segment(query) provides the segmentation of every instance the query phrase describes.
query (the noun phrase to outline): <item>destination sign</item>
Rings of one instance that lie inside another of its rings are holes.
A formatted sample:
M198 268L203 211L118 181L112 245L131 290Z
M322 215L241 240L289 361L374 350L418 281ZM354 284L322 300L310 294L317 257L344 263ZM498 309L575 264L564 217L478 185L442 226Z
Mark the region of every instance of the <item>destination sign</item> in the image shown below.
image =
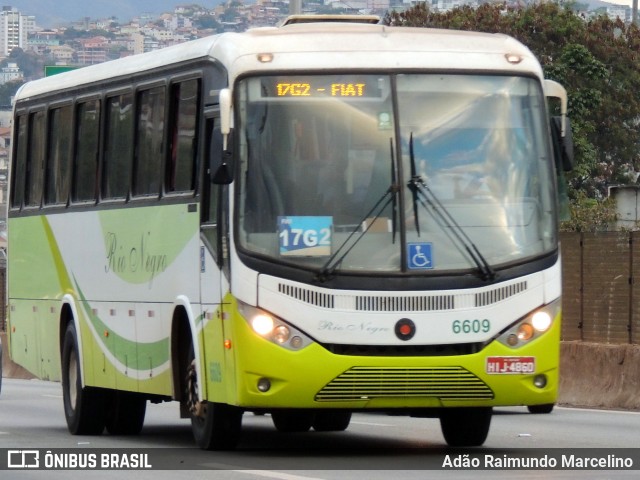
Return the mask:
M379 77L371 75L317 75L297 76L285 76L263 77L260 80L261 85L259 97L264 98L311 98L315 97L326 98L382 98L382 91Z
M321 96L344 97L362 97L366 95L366 84L362 83L332 83L326 86L314 86L310 83L299 83L281 82L276 84L276 95L280 97L297 96Z

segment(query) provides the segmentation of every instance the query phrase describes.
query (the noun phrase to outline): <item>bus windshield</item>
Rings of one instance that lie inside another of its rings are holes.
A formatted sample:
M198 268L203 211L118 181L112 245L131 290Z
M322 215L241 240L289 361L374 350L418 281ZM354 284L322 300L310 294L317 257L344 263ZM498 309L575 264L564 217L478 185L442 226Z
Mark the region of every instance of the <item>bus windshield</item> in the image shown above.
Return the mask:
M486 267L508 265L550 252L556 245L554 174L546 130L544 97L538 81L533 78L495 75L407 74L391 75L309 75L248 77L238 82L237 95L240 170L237 216L240 249L251 255L312 270L325 268L329 259L347 243L335 266L337 272L431 273L474 270L480 265L468 246L473 245Z

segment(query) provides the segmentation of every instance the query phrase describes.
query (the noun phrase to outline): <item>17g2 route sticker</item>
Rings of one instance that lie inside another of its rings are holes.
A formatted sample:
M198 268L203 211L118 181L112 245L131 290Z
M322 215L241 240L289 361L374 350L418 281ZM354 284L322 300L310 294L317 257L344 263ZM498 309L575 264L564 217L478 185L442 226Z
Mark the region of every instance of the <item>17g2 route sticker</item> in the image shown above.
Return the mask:
M332 224L333 220L331 216L282 216L278 218L279 251L282 256L329 256L331 253L332 229Z

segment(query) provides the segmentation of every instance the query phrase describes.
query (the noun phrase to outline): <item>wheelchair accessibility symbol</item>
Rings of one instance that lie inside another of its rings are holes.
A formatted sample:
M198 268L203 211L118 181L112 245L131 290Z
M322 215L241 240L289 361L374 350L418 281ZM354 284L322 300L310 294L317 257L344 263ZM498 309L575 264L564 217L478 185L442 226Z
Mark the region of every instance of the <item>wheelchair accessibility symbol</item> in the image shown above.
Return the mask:
M408 259L407 264L409 269L430 269L434 268L432 254L432 243L420 242L422 243L408 243L408 247L407 251Z

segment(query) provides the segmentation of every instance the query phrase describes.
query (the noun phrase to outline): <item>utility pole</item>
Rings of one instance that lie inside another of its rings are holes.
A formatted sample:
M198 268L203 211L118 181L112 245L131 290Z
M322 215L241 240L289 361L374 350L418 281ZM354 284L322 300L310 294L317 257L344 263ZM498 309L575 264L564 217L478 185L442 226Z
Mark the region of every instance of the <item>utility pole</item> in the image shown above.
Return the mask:
M633 0L632 7L632 23L633 25L637 25L638 4L638 0Z
M290 3L289 14L292 15L296 15L301 14L301 8L302 0L290 0L289 3ZM638 0L633 1L637 3Z

